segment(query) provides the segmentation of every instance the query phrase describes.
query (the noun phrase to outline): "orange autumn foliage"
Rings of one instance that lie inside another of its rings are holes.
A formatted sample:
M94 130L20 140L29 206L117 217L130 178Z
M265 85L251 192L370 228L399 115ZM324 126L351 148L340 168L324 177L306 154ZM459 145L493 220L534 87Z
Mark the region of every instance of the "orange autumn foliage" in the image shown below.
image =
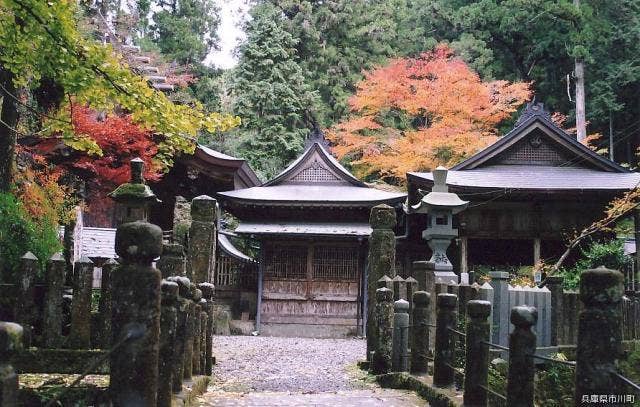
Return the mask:
M452 50L445 45L439 45L434 51L424 53L416 58L393 59L388 65L365 73L365 78L358 84L356 93L349 101L352 113L350 118L332 127L327 133L328 137L335 145L333 150L340 160L348 158L355 173L360 177L375 176L396 183L401 183L408 171L428 171L439 165L450 166L466 158L495 141L497 137L496 126L511 115L519 106L530 98L531 91L528 83L510 83L506 81L483 82L475 72L462 60L454 56Z

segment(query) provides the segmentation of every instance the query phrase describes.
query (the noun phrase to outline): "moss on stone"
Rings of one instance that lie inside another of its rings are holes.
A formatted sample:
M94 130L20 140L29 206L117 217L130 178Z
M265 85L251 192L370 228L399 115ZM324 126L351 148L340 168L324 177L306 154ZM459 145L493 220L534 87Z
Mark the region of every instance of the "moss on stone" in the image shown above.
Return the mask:
M430 406L439 407L457 407L461 405L460 402L445 394L443 390L437 389L422 381L417 378L406 373L390 373L376 376L376 380L381 387L385 388L402 389L415 391L419 396L428 401Z

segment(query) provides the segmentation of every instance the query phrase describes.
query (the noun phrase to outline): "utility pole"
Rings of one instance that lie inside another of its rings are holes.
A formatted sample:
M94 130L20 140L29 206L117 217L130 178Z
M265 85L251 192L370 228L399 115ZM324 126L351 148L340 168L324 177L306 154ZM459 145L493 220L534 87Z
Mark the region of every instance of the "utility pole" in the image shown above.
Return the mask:
M575 96L576 100L576 118L577 140L581 142L586 138L586 129L585 106L585 96L584 73L584 61L580 58L576 58L575 63L574 74L576 82ZM580 6L580 0L574 0L574 4L578 10Z
M613 126L613 119L612 112L613 111L609 110L609 159L614 162L614 145Z

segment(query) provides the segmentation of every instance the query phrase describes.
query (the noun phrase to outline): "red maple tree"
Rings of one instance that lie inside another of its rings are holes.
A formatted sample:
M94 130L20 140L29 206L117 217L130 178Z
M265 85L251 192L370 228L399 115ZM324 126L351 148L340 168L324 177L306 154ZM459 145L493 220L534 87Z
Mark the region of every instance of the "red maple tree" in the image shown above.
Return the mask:
M357 92L349 101L352 113L348 119L332 127L328 132L329 139L335 143L334 151L340 159L348 158L357 176L381 178L394 183L402 183L407 171L428 171L439 165L451 166L497 140L496 126L514 112L519 105L530 98L529 84L503 81L483 82L477 74L445 45L440 45L432 51L424 53L416 58L404 58L391 60L387 65L365 73L365 78L357 86Z

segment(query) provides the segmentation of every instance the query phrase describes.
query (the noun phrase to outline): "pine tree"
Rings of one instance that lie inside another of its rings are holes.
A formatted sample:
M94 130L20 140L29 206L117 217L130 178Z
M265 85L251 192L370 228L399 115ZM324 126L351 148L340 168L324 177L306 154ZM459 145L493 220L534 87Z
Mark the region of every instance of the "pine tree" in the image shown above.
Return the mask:
M305 138L314 122L314 110L317 103L317 94L311 91L305 82L303 71L299 64L296 50L297 40L283 29L281 12L270 4L262 4L254 7L251 12L251 19L246 26L247 41L240 47L241 58L233 76L232 88L234 113L242 117L240 153L249 161L250 165L265 177L270 177L280 170L302 150Z

